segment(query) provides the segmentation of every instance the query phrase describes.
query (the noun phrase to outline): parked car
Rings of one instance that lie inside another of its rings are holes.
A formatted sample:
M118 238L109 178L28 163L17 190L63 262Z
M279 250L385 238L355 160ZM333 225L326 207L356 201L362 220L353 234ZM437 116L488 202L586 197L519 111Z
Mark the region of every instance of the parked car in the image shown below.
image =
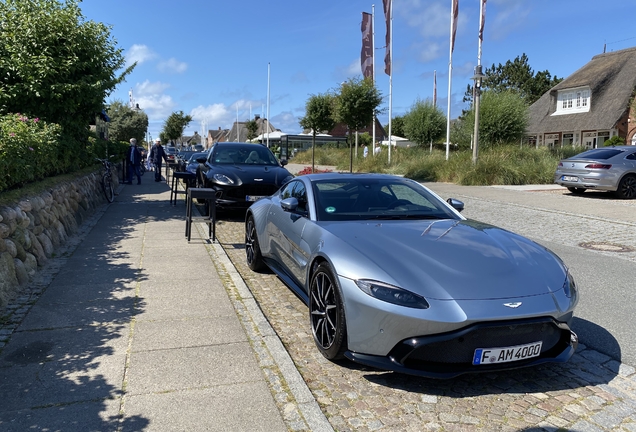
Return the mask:
M198 168L200 164L199 159L203 158L207 158L208 154L207 152L194 152L190 157L185 163L185 167L184 171L190 172L194 174L196 174Z
M201 144L195 144L192 148L194 151L201 152L205 150L204 146Z
M175 147L171 146L166 146L165 148L166 156L168 164L175 164L176 162L177 149Z
M469 372L481 372L522 367L549 362L565 362L573 355L579 340L570 328L578 293L573 277L561 259L544 247L524 237L496 227L464 218L460 213L464 203L453 199L446 202L427 188L412 180L395 176L372 174L319 173L296 177L273 195L255 202L246 212L245 233L246 262L252 270L259 271L266 265L308 305L308 316L316 347L327 359L337 360L343 357L375 368L431 377L446 378Z
M618 197L626 199L636 198L636 146L614 146L588 150L566 159L560 161L555 173L554 182L560 185L567 187L569 191L575 194L581 194L590 189L615 192Z
M188 161L193 154L198 152L196 152L192 150L180 150L176 155L175 160L176 166L176 170L181 172L185 171Z
M214 145L208 153L207 158L199 158L200 165L197 170L197 184L201 187L212 188L216 190L216 207L223 209L231 208L238 209L245 209L260 198L271 195L293 177L284 167L286 161L279 162L268 148L260 144L232 142L222 142Z

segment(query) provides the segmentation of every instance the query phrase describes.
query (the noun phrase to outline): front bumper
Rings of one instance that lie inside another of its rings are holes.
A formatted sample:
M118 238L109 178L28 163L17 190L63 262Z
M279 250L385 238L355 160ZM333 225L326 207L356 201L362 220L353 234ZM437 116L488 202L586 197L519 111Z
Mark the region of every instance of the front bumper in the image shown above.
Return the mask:
M350 360L379 369L432 378L451 378L465 373L488 372L526 367L550 362L565 363L574 353L578 345L578 339L575 333L571 331L567 323L557 321L548 317L530 319L479 323L454 331L442 334L409 338L398 343L387 356L370 355L348 351L344 354ZM543 342L540 356L529 359L505 363L473 365L472 360L476 349L480 348L512 346L539 341Z

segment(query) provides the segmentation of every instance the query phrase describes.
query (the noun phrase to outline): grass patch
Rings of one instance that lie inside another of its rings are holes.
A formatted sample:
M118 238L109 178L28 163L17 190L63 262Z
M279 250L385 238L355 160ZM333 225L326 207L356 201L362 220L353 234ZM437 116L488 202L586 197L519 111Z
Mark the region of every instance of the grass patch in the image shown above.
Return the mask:
M539 148L521 147L514 145L491 148L484 148L480 152L477 165L472 163L472 149L451 151L446 161L445 151L436 149L430 152L428 147L400 148L391 151L391 164L388 163L388 151L385 147L379 155L363 158L361 148L353 161L353 171L395 174L421 181L447 182L465 185L504 185L551 184L559 160L581 152L582 148L549 149L545 147ZM316 164L336 166L338 170L349 171L350 159L349 149L316 148L315 154ZM311 164L311 150L296 154L295 163Z

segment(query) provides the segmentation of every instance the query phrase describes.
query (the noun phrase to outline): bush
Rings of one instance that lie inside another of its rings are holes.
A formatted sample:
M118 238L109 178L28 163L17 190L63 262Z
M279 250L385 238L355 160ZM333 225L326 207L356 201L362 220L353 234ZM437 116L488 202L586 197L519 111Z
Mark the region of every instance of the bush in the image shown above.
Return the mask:
M21 185L25 183L40 180L57 173L59 156L64 153L59 141L61 129L59 125L46 123L37 118L30 119L20 114L12 114L0 117L0 170L3 174L0 178L0 191Z
M604 146L612 146L623 145L625 144L625 140L622 138L618 136L614 136L604 142Z

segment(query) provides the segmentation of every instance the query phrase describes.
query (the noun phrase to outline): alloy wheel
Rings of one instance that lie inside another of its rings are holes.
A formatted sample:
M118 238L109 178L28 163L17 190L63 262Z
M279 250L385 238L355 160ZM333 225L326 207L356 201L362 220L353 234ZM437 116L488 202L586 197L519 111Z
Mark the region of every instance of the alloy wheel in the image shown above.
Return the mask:
M338 323L338 314L335 293L335 288L329 276L325 272L321 272L315 276L312 286L310 306L311 323L316 342L325 350L331 347L335 339Z

